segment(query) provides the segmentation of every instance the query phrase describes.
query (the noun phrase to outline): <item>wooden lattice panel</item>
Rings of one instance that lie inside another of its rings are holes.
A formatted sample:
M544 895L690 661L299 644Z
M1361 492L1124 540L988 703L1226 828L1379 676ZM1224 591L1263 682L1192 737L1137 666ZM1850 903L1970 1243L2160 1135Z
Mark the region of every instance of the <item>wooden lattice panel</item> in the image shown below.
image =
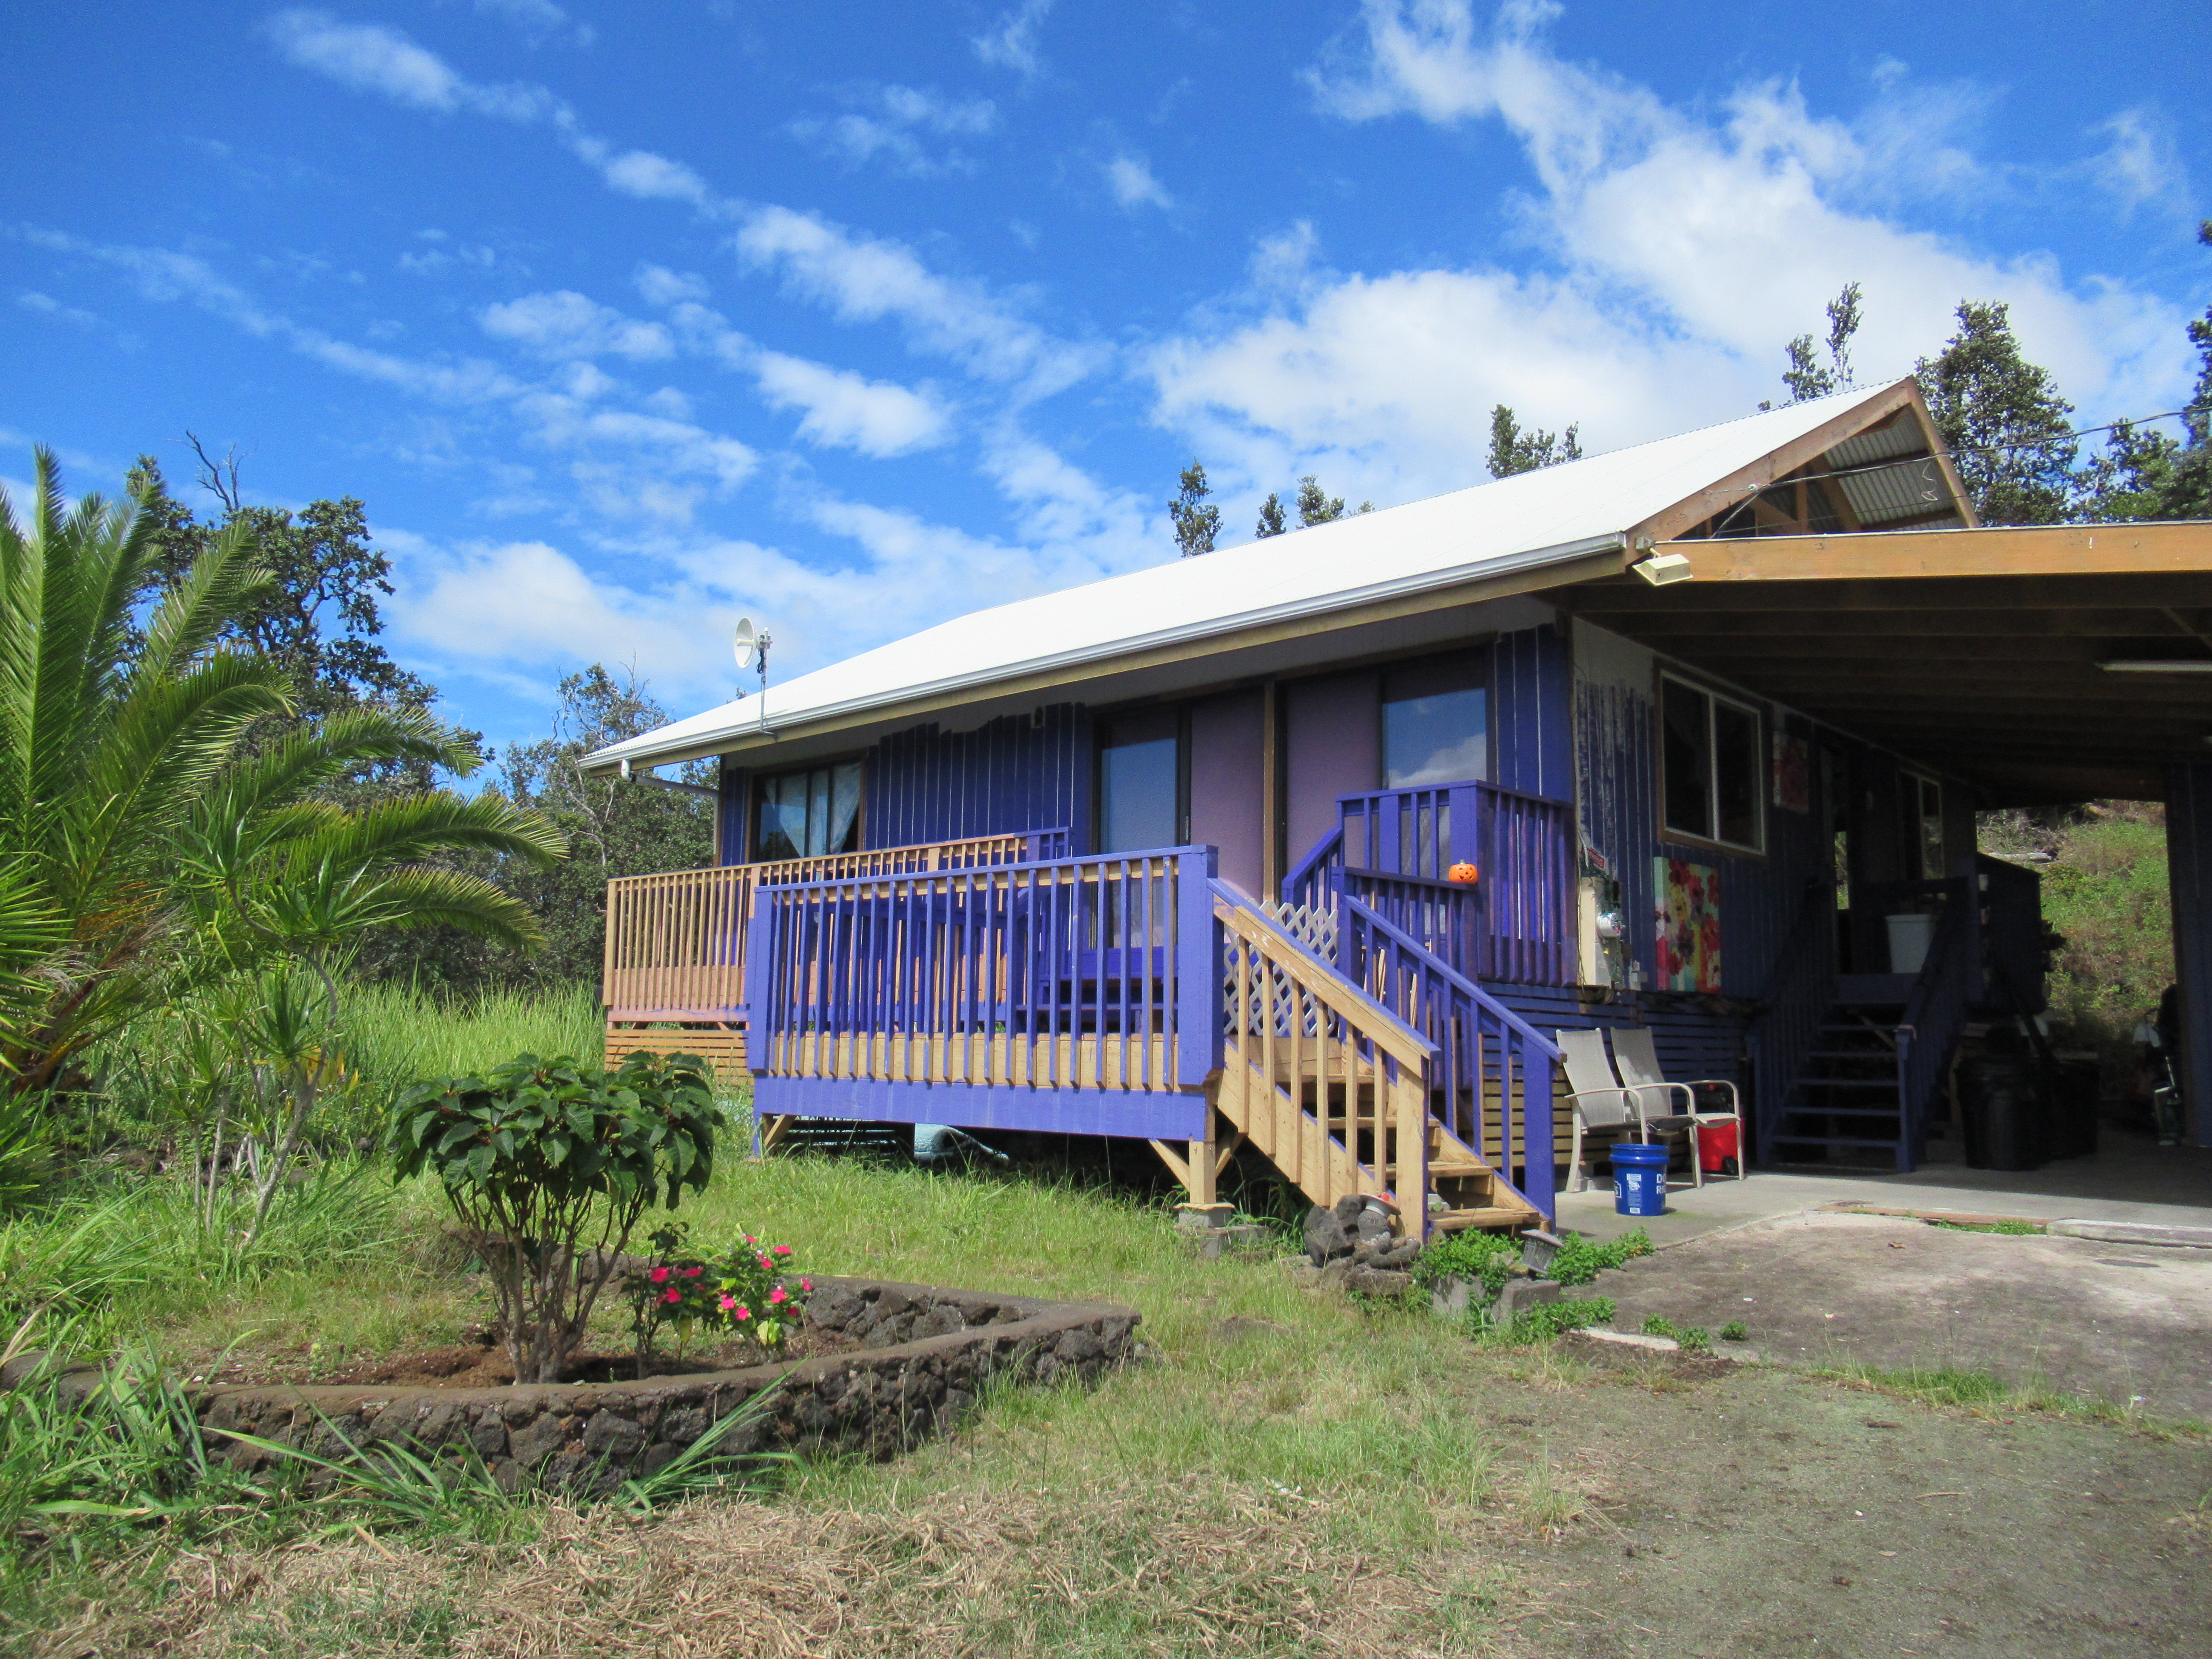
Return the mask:
M696 1054L707 1061L725 1085L734 1087L749 1082L744 1028L732 1024L646 1025L635 1023L610 1024L605 1033L605 1064L611 1069L631 1054L641 1051Z

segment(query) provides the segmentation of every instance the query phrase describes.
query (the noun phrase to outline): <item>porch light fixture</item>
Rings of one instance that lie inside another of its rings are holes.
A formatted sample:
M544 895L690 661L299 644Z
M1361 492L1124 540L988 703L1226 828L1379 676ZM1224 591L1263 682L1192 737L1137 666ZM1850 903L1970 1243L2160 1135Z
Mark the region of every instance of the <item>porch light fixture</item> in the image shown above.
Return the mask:
M1694 574L1691 559L1686 555L1680 553L1653 554L1629 567L1632 572L1651 585L1662 586L1692 579Z
M2100 663L2098 666L2106 672L2121 673L2166 674L2212 674L2212 659L2175 659L2112 660Z

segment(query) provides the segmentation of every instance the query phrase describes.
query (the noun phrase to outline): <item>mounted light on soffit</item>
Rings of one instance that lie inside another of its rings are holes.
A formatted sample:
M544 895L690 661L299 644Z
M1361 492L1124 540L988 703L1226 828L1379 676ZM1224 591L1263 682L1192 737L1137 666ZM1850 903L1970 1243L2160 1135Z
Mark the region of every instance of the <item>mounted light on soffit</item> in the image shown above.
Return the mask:
M1653 538L1639 535L1632 543L1632 552L1638 557L1628 568L1645 581L1655 586L1692 579L1694 574L1690 559L1681 553L1655 554Z
M2120 673L2191 675L2196 674L2212 674L2212 659L2124 659L2104 661L2096 665L2105 672Z

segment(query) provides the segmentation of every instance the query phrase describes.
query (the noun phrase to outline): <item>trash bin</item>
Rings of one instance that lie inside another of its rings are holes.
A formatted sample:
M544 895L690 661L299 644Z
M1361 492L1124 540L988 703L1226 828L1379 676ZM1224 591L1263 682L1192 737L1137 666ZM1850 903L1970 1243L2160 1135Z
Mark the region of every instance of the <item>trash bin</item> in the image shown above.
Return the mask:
M1932 942L1936 918L1932 915L1919 913L1892 914L1886 918L1889 940L1890 971L1893 974L1920 974Z
M1663 1145L1621 1142L1613 1144L1609 1155L1615 1188L1617 1214L1636 1217L1656 1217L1666 1212L1666 1178L1670 1150Z
M1960 1063L1960 1080L1966 1126L1966 1160L1969 1167L2006 1171L2023 1171L2039 1168L2045 1160L2041 1091L2036 1068L2027 1057L2004 1054L1984 1054Z
M1740 1125L1735 1121L1699 1124L1697 1128L1696 1139L1700 1171L1705 1174L1735 1174L1739 1167L1740 1145Z

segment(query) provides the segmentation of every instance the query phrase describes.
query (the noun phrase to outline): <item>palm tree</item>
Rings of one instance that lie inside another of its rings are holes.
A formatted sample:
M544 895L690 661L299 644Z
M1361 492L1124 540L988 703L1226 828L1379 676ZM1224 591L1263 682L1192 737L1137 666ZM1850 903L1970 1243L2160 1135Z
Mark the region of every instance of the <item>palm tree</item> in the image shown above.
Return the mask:
M493 795L471 799L435 789L351 811L317 795L318 787L370 762L424 760L465 776L481 762L474 746L421 714L358 709L264 742L270 719L289 711L290 690L276 666L227 641L226 629L265 581L241 525L233 526L139 617L135 611L154 579L152 521L131 505L88 496L66 511L53 454L40 448L27 529L0 492L0 1015L15 985L13 1018L0 1017L0 1065L16 1092L52 1088L85 1047L150 1007L283 956L303 958L324 975L328 956L368 927L448 923L526 949L539 941L534 917L495 884L429 862L447 849L471 848L537 864L565 856L565 840L547 820Z

